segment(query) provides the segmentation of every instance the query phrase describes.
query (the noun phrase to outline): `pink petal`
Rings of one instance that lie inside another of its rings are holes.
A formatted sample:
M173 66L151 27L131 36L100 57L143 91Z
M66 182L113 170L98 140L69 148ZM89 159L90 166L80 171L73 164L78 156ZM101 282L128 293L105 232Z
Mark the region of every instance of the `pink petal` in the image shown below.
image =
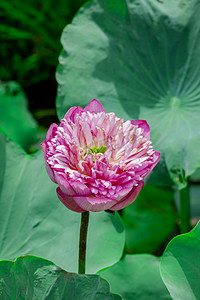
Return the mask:
M82 112L83 110L83 108L79 106L80 107L71 107L67 112L64 117L64 120L65 118L68 122L69 118L72 122L74 122L74 118L76 114Z
M122 190L121 190L114 195L113 196L112 198L119 201L127 195L129 194L129 192L133 189L131 187L123 188L122 186Z
M69 183L75 192L77 196L90 196L92 194L90 188L89 188L83 183L79 181L70 181Z
M45 160L46 162L47 156L47 149L46 140L42 142L41 145L44 155Z
M160 159L160 152L159 151L155 151L153 156L154 162L152 168L153 169Z
M57 191L57 195L60 201L69 209L75 212L80 212L78 213L84 212L84 210L76 204L76 203L73 199L72 197L68 196L67 196L63 193L59 187L55 190Z
M153 155L153 163L150 168L147 174L145 174L144 178L146 178L154 168L156 166L160 159L160 152L159 151L155 151Z
M88 197L74 196L73 198L76 203L83 209L87 211L90 211L97 212L109 209L112 206L116 203L116 201L112 199L103 197Z
M65 176L61 174L56 172L55 175L56 180L62 192L67 196L89 196L92 194L90 188L89 188L83 183L79 181L72 180L68 180Z
M52 124L51 125L47 132L46 138L47 140L52 139L55 135L58 125L54 123Z
M49 163L46 163L45 166L48 174L50 178L53 182L57 184L57 182L55 178L55 174L53 169L47 164Z
M93 100L89 102L89 103L84 109L84 111L88 111L92 113L106 112L105 111L105 110L102 105L98 100L94 99Z
M56 180L58 185L59 185L61 191L67 196L72 196L76 195L76 193L69 183L67 179L66 178L65 179L63 175L56 172L55 175Z
M115 206L110 207L110 210L114 211L117 210L123 209L125 207L129 205L133 202L134 202L138 195L140 191L144 184L144 182L139 182L139 185L138 186L133 188L131 192L125 197L124 196L124 200L121 201L114 205Z
M147 122L145 121L147 120L131 120L131 124L134 125L138 125L138 127L142 128L144 130L142 135L148 139L149 141L150 137L150 128Z
M45 166L48 174L51 180L55 183L57 183L55 179L55 175L53 170L51 168L47 162L47 150L46 139L45 141L41 143L41 146L44 154L45 162Z
M155 151L153 155L153 163L151 167L151 172L153 169L159 161L160 159L160 152L159 151Z

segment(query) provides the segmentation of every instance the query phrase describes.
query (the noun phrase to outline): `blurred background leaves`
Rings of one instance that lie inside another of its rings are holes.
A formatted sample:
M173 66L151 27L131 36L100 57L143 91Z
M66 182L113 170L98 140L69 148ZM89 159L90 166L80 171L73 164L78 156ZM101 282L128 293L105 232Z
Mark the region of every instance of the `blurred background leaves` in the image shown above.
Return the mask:
M60 36L64 26L71 21L73 16L77 10L86 0L58 0L57 2L50 0L44 0L28 1L24 2L20 0L16 0L8 1L2 0L0 4L1 19L2 23L0 27L0 34L1 38L0 49L1 61L5 63L1 66L0 77L3 80L15 80L20 83L23 87L26 87L42 81L52 79L51 77L57 65L57 58L61 49L60 40Z
M60 37L62 31L65 25L69 23L78 9L87 0L60 0L56 1L50 0L29 0L29 1L13 0L9 1L3 0L0 3L0 16L1 20L0 29L0 59L1 63L0 74L0 80L8 81L12 80L17 81L26 92L28 96L31 110L42 108L55 107L56 87L55 72L58 62L58 56L61 50Z
M37 123L28 110L28 102L24 93L20 87L18 83L12 81L8 82L0 82L0 109L1 113L0 124L0 128L14 141L22 146L26 151L29 149L30 145L37 141L37 133L38 125Z

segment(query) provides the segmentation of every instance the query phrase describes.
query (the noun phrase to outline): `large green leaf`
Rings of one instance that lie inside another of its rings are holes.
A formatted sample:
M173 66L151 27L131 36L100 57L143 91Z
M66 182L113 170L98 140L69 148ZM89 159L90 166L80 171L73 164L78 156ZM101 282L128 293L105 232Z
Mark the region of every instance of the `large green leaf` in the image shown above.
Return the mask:
M109 282L111 286L111 292L119 294L126 300L167 300L171 298L167 290L162 281L159 270L159 266L160 262L158 258L152 255L146 254L140 254L136 255L126 255L123 260L119 262L111 267L105 270L98 272L98 274Z
M31 144L37 140L37 126L38 128L37 122L33 118L28 110L28 104L25 95L18 84L15 82L0 82L0 112L1 110L0 126L3 130L5 132L9 135L11 139L18 143L27 151Z
M128 119L132 118L145 119L149 122L152 134L152 139L154 147L162 152L172 179L181 188L187 184L185 178L193 173L200 164L199 150L200 146L200 60L200 23L199 19L200 9L200 4L198 0L185 1L185 0L170 1L147 0L123 1L113 0L95 0L79 10L71 25L67 26L62 35L62 44L64 49L60 57L60 65L57 72L57 80L59 84L57 104L58 113L61 118L71 105L85 105L93 98L100 100L108 112L113 111L119 116Z
M7 261L0 261L0 299L3 300L15 299L32 300L68 300L116 300L120 300L122 297L110 293L109 284L97 275L80 275L66 272L55 265L51 262L34 256L29 256L25 257L19 257L15 262Z
M44 159L41 151L32 155L27 155L16 145L4 136L1 136L1 162L0 177L1 181L0 188L0 209L1 213L0 224L0 255L1 259L14 259L19 256L28 254L41 256L52 261L63 268L71 272L77 272L78 245L79 239L80 214L69 210L57 199L56 192L56 186L49 178L46 172ZM87 250L87 273L94 273L104 267L111 265L119 260L123 252L125 237L123 224L118 214L114 216L105 212L90 214Z
M181 299L195 300L200 299L200 239L200 221L195 228L191 232L175 237L168 245L162 257L160 266L162 278L174 300L183 300Z
M123 219L125 224L126 232L126 248L129 253L131 252L134 253L155 252L160 245L169 237L173 230L175 226L176 222L176 212L174 202L173 192L172 189L164 188L159 188L155 186L147 185L142 189L137 199L134 203L127 207L123 211Z

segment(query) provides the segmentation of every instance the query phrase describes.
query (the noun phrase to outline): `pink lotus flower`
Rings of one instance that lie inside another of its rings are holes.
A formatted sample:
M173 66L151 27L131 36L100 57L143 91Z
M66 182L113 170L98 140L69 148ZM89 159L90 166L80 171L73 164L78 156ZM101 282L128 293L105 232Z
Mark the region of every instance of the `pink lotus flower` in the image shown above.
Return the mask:
M135 200L144 184L143 180L152 170L158 162L161 154L153 149L149 140L150 136L150 128L146 121L142 120L126 121L117 117L114 113L106 113L102 105L98 101L94 99L83 109L80 107L73 107L69 109L59 126L53 123L48 130L46 139L41 145L43 150L46 163L46 169L52 181L59 185L57 192L58 197L65 206L71 210L77 212L92 211L96 212L105 210L109 210L113 211L122 209L130 204Z

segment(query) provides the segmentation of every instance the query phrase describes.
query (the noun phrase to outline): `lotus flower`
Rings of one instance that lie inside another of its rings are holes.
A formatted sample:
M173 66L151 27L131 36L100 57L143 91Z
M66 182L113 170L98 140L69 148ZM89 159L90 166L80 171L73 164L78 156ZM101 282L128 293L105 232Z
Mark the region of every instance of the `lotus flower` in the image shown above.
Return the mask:
M43 150L46 163L46 168L50 178L54 182L59 185L57 192L58 197L63 204L69 209L76 212L92 211L96 212L105 210L112 211L119 210L129 205L135 200L144 184L143 180L152 170L159 161L160 155L158 151L153 150L150 140L150 128L146 121L140 120L125 121L119 118L112 112L107 114L100 102L94 99L85 108L77 107L73 107L69 109L59 126L53 123L48 130L46 139L41 145Z

